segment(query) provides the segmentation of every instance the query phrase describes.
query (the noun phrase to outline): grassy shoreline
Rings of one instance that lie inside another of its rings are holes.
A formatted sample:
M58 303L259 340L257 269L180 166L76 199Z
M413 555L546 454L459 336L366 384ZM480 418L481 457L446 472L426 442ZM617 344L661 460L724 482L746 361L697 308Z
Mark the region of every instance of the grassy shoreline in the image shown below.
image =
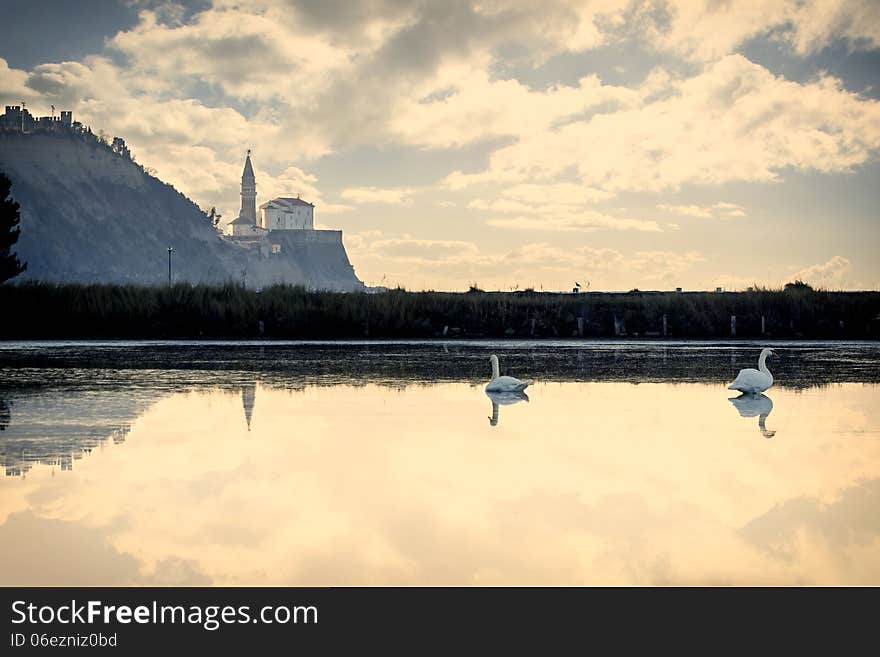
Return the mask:
M99 284L57 284L26 282L0 286L0 339L140 338L144 339L253 338L308 339L361 338L646 338L731 338L880 339L880 292L845 292L815 291L805 286L782 290L759 290L743 292L652 292L563 294L535 292L411 292L396 290L375 294L310 291L298 286L277 285L257 291L236 284L155 286ZM735 337L732 333L731 315L735 315Z

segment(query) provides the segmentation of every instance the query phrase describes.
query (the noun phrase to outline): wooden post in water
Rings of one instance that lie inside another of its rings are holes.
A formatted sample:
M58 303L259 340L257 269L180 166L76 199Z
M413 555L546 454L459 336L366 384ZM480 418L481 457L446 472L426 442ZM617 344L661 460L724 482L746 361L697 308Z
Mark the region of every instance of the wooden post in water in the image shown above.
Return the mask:
M764 335L766 331L766 326L765 317L763 314L761 317L761 334Z
M730 320L730 327L731 337L736 337L736 316L732 314Z
M662 317L662 333L663 337L667 337L667 314L664 313Z
M534 336L536 324L536 320L533 316L530 320L530 336Z
M578 335L579 337L583 337L584 331L584 318L582 317L578 317L577 320L578 331Z

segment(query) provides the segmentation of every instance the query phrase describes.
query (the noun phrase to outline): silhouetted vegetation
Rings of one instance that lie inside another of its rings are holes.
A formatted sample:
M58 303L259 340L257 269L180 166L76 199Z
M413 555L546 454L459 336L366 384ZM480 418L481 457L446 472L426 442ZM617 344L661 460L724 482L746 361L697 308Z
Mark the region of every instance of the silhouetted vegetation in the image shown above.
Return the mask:
M0 171L0 284L16 276L27 269L27 263L22 264L17 255L11 250L18 241L20 232L20 205L10 197L11 180Z
M797 280L785 284L783 291L789 293L794 293L811 294L815 292L814 288L807 283L798 279Z
M736 337L877 339L880 335L880 292L828 292L802 288L721 293L697 292L692 293L650 292L565 294L526 292L409 292L399 289L377 294L308 291L301 287L279 285L257 291L232 283L220 286L178 284L173 286L89 285L24 282L0 287L0 306L5 320L0 324L0 339L77 338L414 338L457 337L482 338L663 337L664 315L667 338L731 338L731 315L736 315Z
M211 226L215 229L219 229L219 225L222 218L222 216L219 212L218 213L213 205L207 213L203 211L207 220Z

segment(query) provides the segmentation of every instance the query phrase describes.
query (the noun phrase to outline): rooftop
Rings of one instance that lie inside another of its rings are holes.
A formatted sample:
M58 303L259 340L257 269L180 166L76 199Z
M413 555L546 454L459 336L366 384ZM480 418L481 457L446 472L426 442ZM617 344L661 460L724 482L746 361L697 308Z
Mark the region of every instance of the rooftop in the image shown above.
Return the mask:
M314 205L297 197L298 198L279 197L258 206L262 209L270 207L275 207L285 209L297 206L301 206L314 207Z

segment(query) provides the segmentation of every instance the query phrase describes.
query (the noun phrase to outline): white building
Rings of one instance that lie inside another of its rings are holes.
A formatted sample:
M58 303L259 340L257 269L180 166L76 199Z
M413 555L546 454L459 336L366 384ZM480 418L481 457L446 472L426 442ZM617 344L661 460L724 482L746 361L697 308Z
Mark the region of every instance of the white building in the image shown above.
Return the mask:
M314 230L314 205L299 198L293 198L279 197L259 206L260 212L260 227L266 230Z
M260 239L266 235L266 231L252 222L246 217L241 215L226 225L226 235L237 238L247 238Z

